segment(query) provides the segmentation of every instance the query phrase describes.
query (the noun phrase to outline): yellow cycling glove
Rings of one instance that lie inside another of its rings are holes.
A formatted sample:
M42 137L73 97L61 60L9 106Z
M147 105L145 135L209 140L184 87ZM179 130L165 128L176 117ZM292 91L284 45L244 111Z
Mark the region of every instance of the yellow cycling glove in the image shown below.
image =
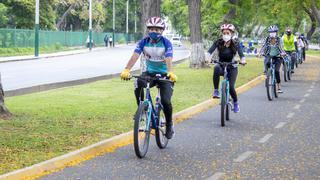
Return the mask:
M168 78L169 76L169 80L174 81L172 82L176 82L178 79L178 78L173 72L168 72L167 75Z
M129 80L130 78L130 70L126 68L127 69L123 70L120 76L122 80Z

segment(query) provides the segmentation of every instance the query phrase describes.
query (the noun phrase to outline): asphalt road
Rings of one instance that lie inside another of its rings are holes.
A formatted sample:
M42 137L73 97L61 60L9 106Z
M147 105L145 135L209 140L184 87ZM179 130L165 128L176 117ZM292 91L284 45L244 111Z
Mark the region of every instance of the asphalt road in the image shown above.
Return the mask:
M39 85L83 79L112 74L119 73L122 71L133 52L135 45L123 46L111 49L107 48L102 51L95 51L87 53L59 57L43 58L34 60L0 63L0 70L3 87L5 91L20 89ZM182 47L174 47L174 61L186 58L189 54L189 50ZM133 69L139 69L141 63L137 62Z
M219 105L175 126L176 135L167 148L162 150L158 149L152 136L147 158L139 159L135 156L132 144L121 148L114 152L103 155L84 162L76 166L66 168L60 171L41 178L45 180L80 179L92 179L96 180L115 179L223 179L320 179L320 104L320 60L308 60L296 71L291 82L283 83L283 92L278 99L268 102L265 89L262 84L240 95L239 100L241 108L241 112L237 114L231 114L231 121L226 123L226 127L220 127L219 120Z

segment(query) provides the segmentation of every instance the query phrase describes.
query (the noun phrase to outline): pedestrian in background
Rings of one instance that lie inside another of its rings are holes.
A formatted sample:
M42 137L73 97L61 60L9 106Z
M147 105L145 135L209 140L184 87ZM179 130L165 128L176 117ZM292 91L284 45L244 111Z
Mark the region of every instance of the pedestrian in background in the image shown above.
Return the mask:
M104 38L105 46L108 47L108 41L109 39L107 33Z
M112 46L112 44L113 40L111 35L109 38L109 44L111 48Z

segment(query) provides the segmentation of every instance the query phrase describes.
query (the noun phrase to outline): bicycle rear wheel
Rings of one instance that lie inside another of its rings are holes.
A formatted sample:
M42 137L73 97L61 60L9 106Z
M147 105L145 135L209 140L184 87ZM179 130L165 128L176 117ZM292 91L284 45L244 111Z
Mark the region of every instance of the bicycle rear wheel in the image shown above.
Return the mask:
M288 80L291 80L291 74L292 76L291 71L291 67L289 63L288 62L287 70L287 74Z
M230 102L226 105L226 120L229 121L230 117L230 106L232 105L229 104Z
M273 100L272 85L272 79L271 72L270 68L267 72L267 74L266 78L265 83L267 94L268 100L271 101Z
M141 103L139 106L137 111L134 117L134 147L135 153L137 157L141 158L145 157L146 154L148 150L150 137L150 127L147 127L148 121L148 108L146 104Z
M158 112L158 119L159 117L157 124L158 122L155 132L156 142L158 147L161 149L166 148L167 145L169 140L167 139L165 135L166 133L166 119L164 114L162 108L159 107Z
M287 70L288 72L287 68L287 64L285 61L283 64L283 69L284 81L287 82L288 80L287 76L288 76Z
M225 120L226 116L225 115L227 103L226 100L226 83L224 83L226 82L222 83L221 92L221 126L224 127L225 125Z

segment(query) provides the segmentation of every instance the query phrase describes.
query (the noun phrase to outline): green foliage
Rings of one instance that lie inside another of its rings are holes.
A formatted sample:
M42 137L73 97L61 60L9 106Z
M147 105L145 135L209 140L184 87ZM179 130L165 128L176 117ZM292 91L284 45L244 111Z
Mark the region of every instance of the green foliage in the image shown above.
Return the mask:
M1 3L0 4L0 28L2 27L6 27L8 20L7 13L7 9L8 9L5 4Z
M177 32L179 34L184 36L188 36L190 34L188 22L188 7L184 0L165 0L162 2L161 9L162 13L169 18L173 27Z

